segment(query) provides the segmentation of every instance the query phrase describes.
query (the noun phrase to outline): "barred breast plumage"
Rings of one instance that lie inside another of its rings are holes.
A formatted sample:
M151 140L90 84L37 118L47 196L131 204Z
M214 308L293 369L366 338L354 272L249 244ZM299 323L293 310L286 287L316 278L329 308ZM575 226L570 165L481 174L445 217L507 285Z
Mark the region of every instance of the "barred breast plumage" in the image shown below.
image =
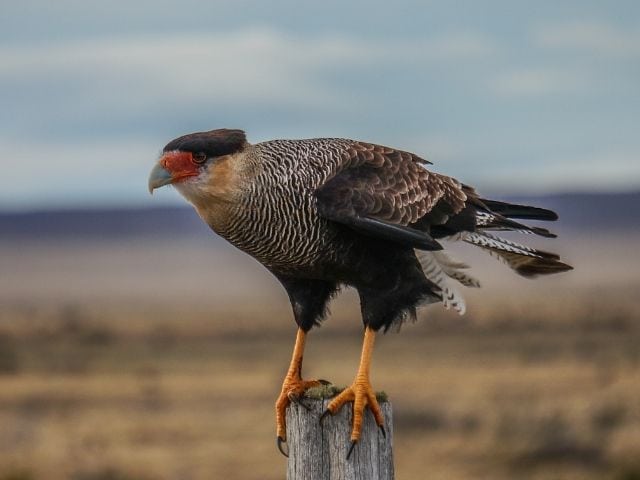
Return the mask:
M238 248L253 256L270 269L280 272L299 273L316 270L318 263L335 261L342 251L340 247L348 248L347 242L341 242L335 226L319 215L314 192L340 169L343 153L353 142L342 139L318 139L314 140L277 140L257 144L246 151L246 162L253 164L256 174L247 185L237 204L230 209L228 222L224 231L218 232Z

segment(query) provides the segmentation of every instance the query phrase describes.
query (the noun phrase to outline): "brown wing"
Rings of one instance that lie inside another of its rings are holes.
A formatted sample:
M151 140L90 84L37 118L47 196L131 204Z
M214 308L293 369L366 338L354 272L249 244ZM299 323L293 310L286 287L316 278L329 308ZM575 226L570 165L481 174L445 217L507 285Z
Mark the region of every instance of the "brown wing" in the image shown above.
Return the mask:
M463 211L467 197L462 185L454 179L428 171L425 167L429 162L411 153L362 142L355 142L342 153L342 169L316 191L319 212L325 218L345 224L357 230L370 235L428 250L441 248L429 234L429 225L447 222L448 217Z

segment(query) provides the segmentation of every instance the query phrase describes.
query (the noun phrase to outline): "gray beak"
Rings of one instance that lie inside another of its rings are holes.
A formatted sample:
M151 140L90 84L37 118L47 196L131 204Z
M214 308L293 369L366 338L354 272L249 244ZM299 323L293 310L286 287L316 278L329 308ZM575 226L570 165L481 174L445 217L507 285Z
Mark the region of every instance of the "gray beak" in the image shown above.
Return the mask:
M171 183L172 183L173 179L169 171L168 171L159 163L154 166L154 167L150 173L148 181L148 185L149 191L152 195L155 189Z

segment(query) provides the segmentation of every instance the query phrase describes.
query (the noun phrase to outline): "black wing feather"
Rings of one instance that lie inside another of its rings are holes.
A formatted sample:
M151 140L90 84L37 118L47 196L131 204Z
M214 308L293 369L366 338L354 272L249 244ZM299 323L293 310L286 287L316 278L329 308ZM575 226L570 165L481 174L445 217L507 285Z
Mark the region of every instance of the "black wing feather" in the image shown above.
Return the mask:
M449 206L448 211L452 214L463 209L466 197L459 183L450 178L427 171L424 167L426 161L410 153L355 141L342 155L342 169L315 192L319 213L327 219L344 224L355 230L368 235L424 250L438 250L443 247L430 236L428 225L420 221L436 204L443 201Z
M492 212L496 213L508 218L528 219L533 220L550 221L554 221L558 220L558 215L553 211L542 208L508 203L494 200L482 199L482 203Z

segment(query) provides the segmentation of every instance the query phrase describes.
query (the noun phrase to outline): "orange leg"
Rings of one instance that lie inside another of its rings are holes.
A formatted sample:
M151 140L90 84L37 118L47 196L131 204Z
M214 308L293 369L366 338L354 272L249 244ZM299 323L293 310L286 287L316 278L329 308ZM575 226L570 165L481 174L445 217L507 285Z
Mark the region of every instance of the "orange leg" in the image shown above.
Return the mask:
M278 447L283 454L287 455L282 449L282 443L286 441L286 409L292 401L297 401L304 393L307 389L322 384L317 380L302 380L301 373L306 334L302 329L298 329L291 362L283 383L281 392L275 404Z
M360 363L354 382L337 396L330 402L325 413L336 414L347 402L353 402L353 421L351 437L352 444L348 454L349 456L354 446L360 439L363 418L365 409L367 406L373 414L377 424L384 434L384 418L376 397L375 393L371 386L369 378L370 364L375 338L375 331L367 327L365 331L363 346Z

